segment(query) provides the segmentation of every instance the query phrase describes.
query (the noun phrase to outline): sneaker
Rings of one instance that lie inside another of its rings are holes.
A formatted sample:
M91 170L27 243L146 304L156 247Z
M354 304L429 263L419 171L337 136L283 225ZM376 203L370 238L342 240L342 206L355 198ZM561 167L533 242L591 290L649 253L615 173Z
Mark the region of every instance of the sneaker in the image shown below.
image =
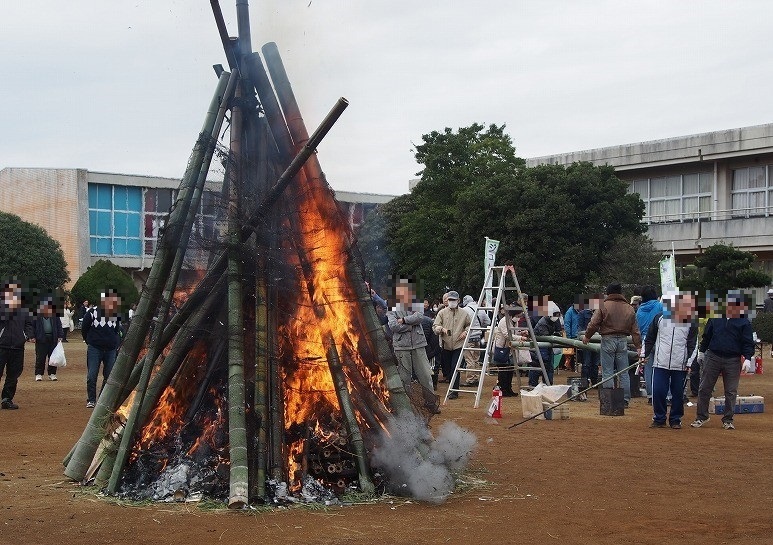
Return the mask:
M699 428L701 427L709 421L709 418L704 419L706 420L697 419L693 422L691 423L691 427L695 428Z
M681 423L679 422L675 422L669 425L673 429L681 429L682 427Z
M625 400L624 403L624 408L627 409L628 409L630 405L629 401Z
M51 374L53 375L49 375L50 382L51 381L56 381L58 380L56 374Z
M657 422L653 420L650 425L649 427L652 428L665 428L666 426L665 422Z
M35 381L41 381L43 380L43 376L41 375L35 375Z
M0 404L0 408L10 410L14 410L19 409L19 406L16 404L10 399L3 399L1 403Z
M94 408L95 406L95 402L92 402L90 401L86 403L86 408Z
M452 392L448 395L447 399L451 400L452 399L457 399L459 396L458 392Z
M733 422L724 422L722 427L723 427L724 430L735 430L735 428Z

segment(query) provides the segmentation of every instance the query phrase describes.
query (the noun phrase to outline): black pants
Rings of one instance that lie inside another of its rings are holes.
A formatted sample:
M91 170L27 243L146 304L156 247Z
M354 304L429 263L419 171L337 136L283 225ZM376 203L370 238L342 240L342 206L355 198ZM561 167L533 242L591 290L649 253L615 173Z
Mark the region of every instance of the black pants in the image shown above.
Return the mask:
M5 371L6 376L4 385L2 391L2 400L12 400L16 392L18 380L23 370L24 348L16 350L12 349L0 349L0 379Z
M63 329L63 342L68 342L68 339L67 339L70 327L66 327L64 328Z
M454 350L441 349L441 365L444 377L448 380L450 380L460 356L462 352L462 348ZM459 388L459 382L460 374L458 374L454 383L453 388Z
M36 340L35 345L35 375L43 375L46 367L48 371L48 375L55 375L58 367L46 365L46 361L53 351L57 343L55 339L47 334L45 340Z
M689 377L690 390L693 397L697 397L698 395L700 383L700 377L701 365L697 358L693 361L690 372Z

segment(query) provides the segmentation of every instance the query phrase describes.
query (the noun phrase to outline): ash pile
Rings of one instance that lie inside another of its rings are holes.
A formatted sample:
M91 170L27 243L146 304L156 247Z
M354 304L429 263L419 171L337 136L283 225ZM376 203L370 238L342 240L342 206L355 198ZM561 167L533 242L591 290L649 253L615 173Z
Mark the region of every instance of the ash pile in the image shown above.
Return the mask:
M215 67L218 83L169 214L135 314L112 370L84 432L64 461L66 477L94 485L111 495L161 501L183 501L205 497L224 501L233 509L251 504L308 501L330 502L352 490L368 495L386 491L440 503L454 490L454 474L462 470L474 448L475 437L448 422L432 437L422 395L411 394L399 377L395 360L372 305L354 235L325 178L315 150L349 103L341 98L313 134L308 134L276 44L265 44L259 53L252 51L247 0L236 0L239 38L229 37L218 0L210 1L230 68ZM220 159L225 172L214 229L199 229L197 215L213 160Z

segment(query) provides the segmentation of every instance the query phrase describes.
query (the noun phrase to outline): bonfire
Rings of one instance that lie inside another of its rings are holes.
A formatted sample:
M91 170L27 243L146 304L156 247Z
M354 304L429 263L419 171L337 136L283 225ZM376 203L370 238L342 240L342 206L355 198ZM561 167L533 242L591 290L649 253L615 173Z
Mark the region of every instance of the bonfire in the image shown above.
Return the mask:
M229 38L218 1L211 2L230 68L216 67L218 83L171 210L135 314L111 374L82 435L65 460L65 474L73 480L95 484L110 494L164 501L214 497L237 509L256 502L333 501L348 491L372 494L381 491L400 492L431 501L442 501L454 488L453 474L464 466L475 442L473 437L446 422L437 440L430 434L421 386L403 384L372 305L354 235L327 182L315 154L318 145L349 103L341 98L315 132L309 137L276 44L263 45L262 55L251 51L247 0L236 0L239 39ZM195 223L208 173L215 156L225 164L218 229L197 246ZM180 279L195 253L199 280L192 285ZM226 118L230 120L228 144L219 141Z

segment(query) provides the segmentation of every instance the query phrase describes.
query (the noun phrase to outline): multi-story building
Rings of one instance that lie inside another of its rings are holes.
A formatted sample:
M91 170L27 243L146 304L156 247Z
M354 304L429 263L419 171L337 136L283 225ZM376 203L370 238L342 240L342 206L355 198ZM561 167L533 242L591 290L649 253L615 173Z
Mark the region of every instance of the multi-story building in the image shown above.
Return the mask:
M71 277L70 286L91 265L99 259L108 259L128 271L139 285L147 275L165 219L176 196L179 179L98 172L80 169L5 168L0 173L0 211L10 212L42 227L61 244ZM220 183L212 182L207 184L197 216L192 239L203 243L215 239ZM366 212L378 204L389 201L393 196L338 191L337 196L353 227L360 225Z
M705 248L717 243L727 244L756 254L761 268L773 275L773 123L755 126L567 153L527 159L528 166L543 164L570 164L577 161L588 161L598 165L614 165L618 177L629 183L629 191L640 195L645 204L644 222L648 224L648 233L657 248L665 252L675 250L677 262L688 263Z

